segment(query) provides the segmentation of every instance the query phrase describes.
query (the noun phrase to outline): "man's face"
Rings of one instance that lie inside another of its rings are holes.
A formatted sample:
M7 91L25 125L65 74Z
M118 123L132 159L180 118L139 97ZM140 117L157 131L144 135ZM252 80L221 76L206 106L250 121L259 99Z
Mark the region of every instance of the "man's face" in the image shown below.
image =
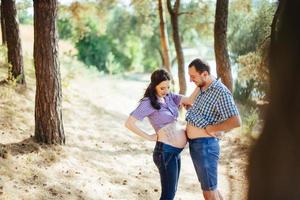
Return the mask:
M195 83L198 87L202 87L206 84L206 80L208 75L208 73L209 72L205 71L201 73L197 71L196 70L194 66L190 67L189 66L188 72L190 77L190 81Z

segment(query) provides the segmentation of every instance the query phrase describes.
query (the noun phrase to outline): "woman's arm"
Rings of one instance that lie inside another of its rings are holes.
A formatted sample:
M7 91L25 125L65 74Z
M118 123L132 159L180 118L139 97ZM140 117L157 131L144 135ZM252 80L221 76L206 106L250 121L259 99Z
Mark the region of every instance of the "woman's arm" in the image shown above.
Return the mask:
M182 96L180 103L182 105L184 105L191 106L198 95L200 91L200 88L198 87L196 87L190 96L186 97L188 96Z
M135 117L131 116L129 116L125 123L125 127L126 127L134 133L144 138L145 139L152 141L156 141L157 139L157 134L152 134L150 135L144 132L144 131L137 127L136 123L137 119Z

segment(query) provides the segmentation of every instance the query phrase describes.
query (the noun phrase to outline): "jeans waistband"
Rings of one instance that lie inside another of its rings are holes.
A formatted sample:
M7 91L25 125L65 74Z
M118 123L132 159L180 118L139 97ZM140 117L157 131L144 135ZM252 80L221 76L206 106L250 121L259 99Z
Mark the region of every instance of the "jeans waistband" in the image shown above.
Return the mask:
M217 142L219 142L219 139L214 137L200 137L202 138L188 139L188 142L191 144L196 143L209 144Z
M177 153L179 154L183 149L184 148L180 148L169 145L159 141L157 141L155 147L154 151L165 152L170 152Z

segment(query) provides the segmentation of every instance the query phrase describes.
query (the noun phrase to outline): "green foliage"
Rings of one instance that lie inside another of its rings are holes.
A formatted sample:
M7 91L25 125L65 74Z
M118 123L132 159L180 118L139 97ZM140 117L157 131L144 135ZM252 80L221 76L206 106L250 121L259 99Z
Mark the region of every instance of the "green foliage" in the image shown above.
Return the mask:
M250 109L249 114L248 112L247 116L245 116L244 120L246 127L247 132L252 132L254 127L258 122L259 118L258 111L257 109Z
M6 62L7 64L7 47L4 45L0 45L0 65L3 66Z
M8 74L7 83L13 86L16 86L18 82L19 82L22 77L22 75L18 75L17 77L14 77L12 73L12 65L8 63Z
M0 84L2 83L6 83L13 86L16 86L18 81L23 77L19 75L18 77L14 78L12 72L12 66L11 64L7 62L7 47L3 45L0 45L0 68L4 68L8 73L9 74L5 74L4 79L5 80L0 80ZM3 78L0 75L1 79Z
M16 5L17 9L17 11L18 19L20 24L33 24L33 17L31 13L30 15L29 8L32 8L33 5L31 0L21 0L23 1L18 1Z
M113 54L110 52L107 57L107 61L106 66L107 64L107 69L110 75L119 73L121 71L121 67L119 63L114 60L116 60Z
M236 85L234 94L237 99L243 103L252 102L259 100L265 100L268 87L268 76L269 74L267 66L268 60L267 52L269 44L270 27L275 9L275 5L267 1L261 1L257 7L251 10L245 11L231 9L231 14L229 18L229 34L228 38L230 51L234 62L238 64L238 79Z
M145 41L143 51L144 57L143 61L144 69L146 72L152 72L153 70L158 68L160 59L160 54L159 56L160 48L160 38L156 35L158 34L153 34L151 38Z
M185 13L179 16L180 32L181 37L182 35L182 42L192 47L199 42L199 39L208 40L213 43L213 27L214 23L215 2L211 1L200 2L195 0L192 0L186 3L181 3L180 13Z
M130 67L132 63L132 59L131 59L127 56L121 51L120 51L114 46L112 49L112 59L111 63L115 63L114 64L118 63L121 65L118 67L119 71L118 72L123 72L124 70L128 70ZM116 71L112 72L115 73L118 71Z
M111 36L105 35L101 35L97 34L97 28L96 24L92 21L88 19L86 26L87 31L84 35L80 37L76 43L75 47L77 48L78 52L78 59L82 61L89 66L95 66L100 71L108 72L113 73L117 73L117 68L119 73L128 69L131 65L134 59L133 57L137 48L133 44L131 49L130 46L126 49L129 53L122 51L118 48L115 41L111 39ZM127 54L130 54L132 57L128 57ZM134 43L134 40L130 41L128 42ZM110 64L115 66L109 66Z
M70 16L61 16L59 15L57 22L58 31L59 35L59 38L64 39L71 39L74 35L74 29Z
M250 107L250 108L247 106L241 106L239 107L243 124L242 127L242 132L248 136L253 137L257 137L260 131L262 123L261 125L261 122L260 113L258 108Z
M78 52L78 58L90 66L94 65L100 70L113 73L121 72L126 70L139 71L151 71L161 66L162 62L160 40L159 18L158 14L157 1L137 0L132 0L129 7L122 5L122 3L116 0L111 1L105 0L100 1L76 1L67 6L60 5L58 24L60 36L63 39L71 38L76 45ZM212 35L214 15L214 8L215 2L200 2L196 0L181 2L180 12L184 13L179 15L179 22L180 34L184 47L200 47L199 38L204 39L201 43L203 46L203 41L207 41L205 37L212 39ZM165 6L165 11L171 55L171 57L175 57L175 53L174 46L172 42L172 34L169 15ZM111 68L110 64L114 65Z
M248 54L239 57L238 60L239 65L238 78L240 82L250 82L252 83L251 90L252 90L251 95L251 99L262 100L266 98L266 94L269 87L269 73L267 65L268 61L268 56L269 40L266 41L257 51L248 53ZM250 89L249 87L248 90Z
M82 61L89 66L96 66L99 71L103 71L107 72L106 63L108 55L111 52L112 42L110 38L106 36L99 36L94 32L89 32L91 33L86 33L83 37L79 39L75 46L78 50L78 59Z
M234 60L237 61L238 56L244 55L250 52L256 51L262 44L265 39L270 35L270 27L274 12L275 12L275 5L266 1L262 1L258 8L249 13L243 12L239 10L235 10L231 9L229 12L229 19L228 42L231 54Z
M115 45L113 49L114 50L113 54L115 55L114 59L121 64L122 68L126 70L147 71L158 67L160 59L159 55L157 51L158 47L160 47L159 39L158 26L159 22L157 20L155 23L157 16L148 14L152 10L148 9L147 12L139 12L132 13L120 7L116 7L113 13L112 17L107 26L106 34L110 35L113 39ZM137 2L140 4L133 4L136 9L141 6L141 2ZM122 53L121 57L117 56ZM150 2L147 3L151 4Z
M252 79L250 80L241 82L237 81L236 80L234 89L235 88L233 93L234 99L241 103L248 105L254 104L253 103L252 96L252 92L254 88L254 80Z
M112 17L107 26L106 33L112 37L118 43L124 47L125 44L127 39L128 39L128 35L132 34L136 32L137 18L137 17L133 15L128 11L119 7L116 7L112 12Z

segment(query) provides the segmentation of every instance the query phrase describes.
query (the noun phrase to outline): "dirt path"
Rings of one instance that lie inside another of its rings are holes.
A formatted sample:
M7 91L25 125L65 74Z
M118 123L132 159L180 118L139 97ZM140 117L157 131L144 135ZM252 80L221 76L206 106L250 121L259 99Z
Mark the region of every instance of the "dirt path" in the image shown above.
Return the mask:
M153 200L159 198L159 175L152 159L152 151L154 143L142 140L125 129L123 125L128 113L134 108L146 85L145 79L138 80L127 80L106 77L98 78L84 73L80 76L63 79L64 90L63 115L67 145L52 148L34 143L30 137L33 133L34 122L33 117L33 102L34 92L32 88L25 93L8 95L1 103L3 114L11 116L10 122L0 116L0 148L8 151L6 159L0 158L0 199L24 199L28 200L53 199L82 199L105 200L109 199L122 200ZM219 173L220 189L226 198L240 200L244 199L246 183L243 173L246 165L245 155L247 150L242 148L240 141L234 137L229 137L222 141L222 158ZM182 152L182 168L178 191L175 199L190 200L202 199L202 195L187 148ZM15 117L17 106L21 106L26 111L26 116ZM13 99L21 102L26 98L25 105L14 104L9 107L6 106ZM16 131L20 124L24 127L22 131ZM153 130L148 126L143 126L147 130Z

